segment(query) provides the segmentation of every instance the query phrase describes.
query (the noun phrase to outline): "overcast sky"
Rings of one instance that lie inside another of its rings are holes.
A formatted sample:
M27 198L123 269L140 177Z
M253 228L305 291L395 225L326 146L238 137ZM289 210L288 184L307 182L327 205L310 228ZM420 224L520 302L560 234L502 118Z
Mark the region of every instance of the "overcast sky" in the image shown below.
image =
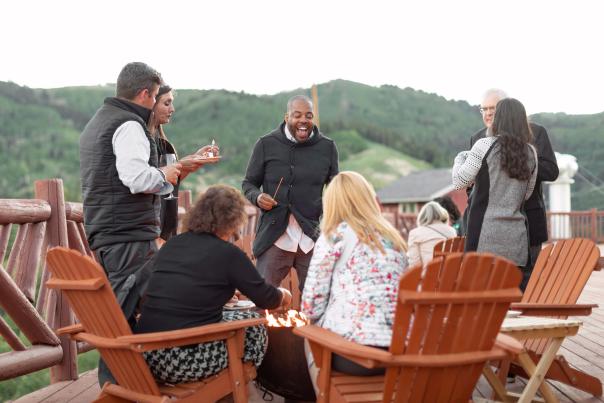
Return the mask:
M145 61L161 72L165 80L175 88L224 89L259 94L271 94L340 78L376 86L387 84L408 87L478 104L485 88L500 87L523 102L529 112L597 113L604 111L604 51L604 2L600 0L562 1L529 0L481 1L449 0L381 1L377 0L351 1L328 0L291 2L286 0L142 1L123 0L83 1L53 0L49 1L9 0L0 3L0 81L10 81L36 88L102 84L115 81L121 67L129 61Z

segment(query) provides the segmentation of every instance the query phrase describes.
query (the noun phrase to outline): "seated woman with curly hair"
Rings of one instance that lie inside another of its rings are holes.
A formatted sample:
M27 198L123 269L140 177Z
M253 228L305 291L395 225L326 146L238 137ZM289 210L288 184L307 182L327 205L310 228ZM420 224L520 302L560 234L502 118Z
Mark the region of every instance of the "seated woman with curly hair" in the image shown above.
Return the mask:
M186 221L187 231L170 239L159 251L154 262L140 319L135 328L136 333L142 333L183 329L213 323L258 317L258 313L245 311L223 311L223 307L231 298L237 288L261 308L270 309L289 305L292 296L287 290L275 288L264 281L244 252L227 241L236 233L246 217L244 209L245 199L234 187L218 185L209 188L200 198L191 210ZM194 345L156 350L145 353L145 357L155 377L164 382L176 383L199 380L217 373L227 367L228 359L225 341L214 341ZM252 361L259 367L267 347L267 335L264 326L246 328L244 361Z

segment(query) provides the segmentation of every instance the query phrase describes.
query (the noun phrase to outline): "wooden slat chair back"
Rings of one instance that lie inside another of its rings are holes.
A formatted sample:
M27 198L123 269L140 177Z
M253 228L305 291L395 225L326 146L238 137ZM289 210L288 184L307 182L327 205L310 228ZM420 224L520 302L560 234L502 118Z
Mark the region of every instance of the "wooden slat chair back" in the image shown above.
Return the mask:
M423 274L419 264L401 277L394 321L392 342L388 352L352 343L324 329L312 326L302 327L294 331L309 338L316 362L321 364L319 401L408 402L460 402L469 400L486 361L507 357L506 352L495 346L495 340L511 302L520 300L521 294L518 288L521 278L520 272L512 262L489 254L467 253L453 253L443 258L435 259L428 264ZM355 377L332 373L330 363L332 350L366 367L387 367L385 377ZM329 333L338 340L323 349L312 336L312 332Z
M559 241L555 244L546 246L539 255L521 302L547 304L572 304L576 303L599 259L600 255L598 248L593 241L582 238L571 239Z
M433 259L441 256L445 256L451 253L460 252L464 252L465 242L465 237L453 237L438 242L435 246L433 252Z
M540 253L520 304L544 304L552 306L552 311L549 316L553 316L566 319L569 315L578 314L581 312L563 310L555 305L566 305L570 307L576 303L599 259L599 250L593 241L581 238L572 239L559 241L555 244L546 246ZM543 353L548 344L546 340L526 340L525 347L529 350L539 354ZM593 305L587 305L585 313L589 314ZM580 311L582 306L574 306ZM528 310L526 314L536 314Z
M243 250L250 259L255 263L256 259L253 253L252 248L255 237L256 226L259 213L258 208L250 204L245 204L245 211L247 216L247 220L243 223L240 229L240 237L235 243L239 248Z
M83 256L74 251L58 248L48 251L47 260L52 277L47 283L48 287L61 289L66 295L70 302L74 312L87 333L106 338L114 338L133 334L123 314L105 274L100 266L91 259ZM105 362L120 385L135 392L159 396L160 391L144 359L140 353L127 349L118 349L97 347Z
M80 324L59 330L63 334L69 333L74 339L87 342L96 347L119 385L105 384L97 401L102 402L132 401L151 402L164 402L171 398L176 398L189 402L213 402L232 392L236 403L247 402L247 383L257 375L252 363L242 363L245 328L265 323L265 319L250 319L214 324L179 330L133 335L102 268L90 258L70 249L58 247L49 251L47 255L48 266L53 276L47 283L48 287L61 290L67 296ZM144 351L195 344L215 340L226 340L228 355L228 368L217 374L201 381L172 385L166 384L158 385L142 355Z
M512 304L512 309L522 311L525 315L548 316L563 318L576 315L589 315L596 304L576 304L592 272L597 269L600 254L599 249L592 240L581 238L574 239L562 240L544 247L539 255L521 302L517 304ZM576 369L570 366L562 356L558 356L552 365L547 376L596 395L602 395L602 386L599 379ZM549 339L531 339L525 341L524 346L534 357L541 356L549 343ZM520 371L518 366L514 370Z

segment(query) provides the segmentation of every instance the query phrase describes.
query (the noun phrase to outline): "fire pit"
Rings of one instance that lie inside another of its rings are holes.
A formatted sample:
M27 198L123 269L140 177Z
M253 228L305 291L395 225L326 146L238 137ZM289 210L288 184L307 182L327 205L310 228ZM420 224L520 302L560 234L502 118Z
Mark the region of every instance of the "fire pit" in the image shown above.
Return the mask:
M264 387L288 400L301 401L316 401L314 390L308 373L306 360L304 352L304 339L293 334L293 327L305 325L307 321L303 315L291 309L287 315L280 315L275 317L267 312L267 318L269 322L267 328L269 343L267 352L261 365L258 369L257 381Z

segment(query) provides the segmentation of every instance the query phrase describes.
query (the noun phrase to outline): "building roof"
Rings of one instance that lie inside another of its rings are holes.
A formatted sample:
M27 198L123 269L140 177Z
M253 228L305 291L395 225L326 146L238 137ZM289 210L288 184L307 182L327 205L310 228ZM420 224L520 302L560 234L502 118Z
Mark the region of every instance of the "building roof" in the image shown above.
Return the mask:
M394 181L377 192L377 195L381 203L427 202L437 197L443 196L454 190L452 183L451 168L444 168L442 169L432 169L413 172Z

